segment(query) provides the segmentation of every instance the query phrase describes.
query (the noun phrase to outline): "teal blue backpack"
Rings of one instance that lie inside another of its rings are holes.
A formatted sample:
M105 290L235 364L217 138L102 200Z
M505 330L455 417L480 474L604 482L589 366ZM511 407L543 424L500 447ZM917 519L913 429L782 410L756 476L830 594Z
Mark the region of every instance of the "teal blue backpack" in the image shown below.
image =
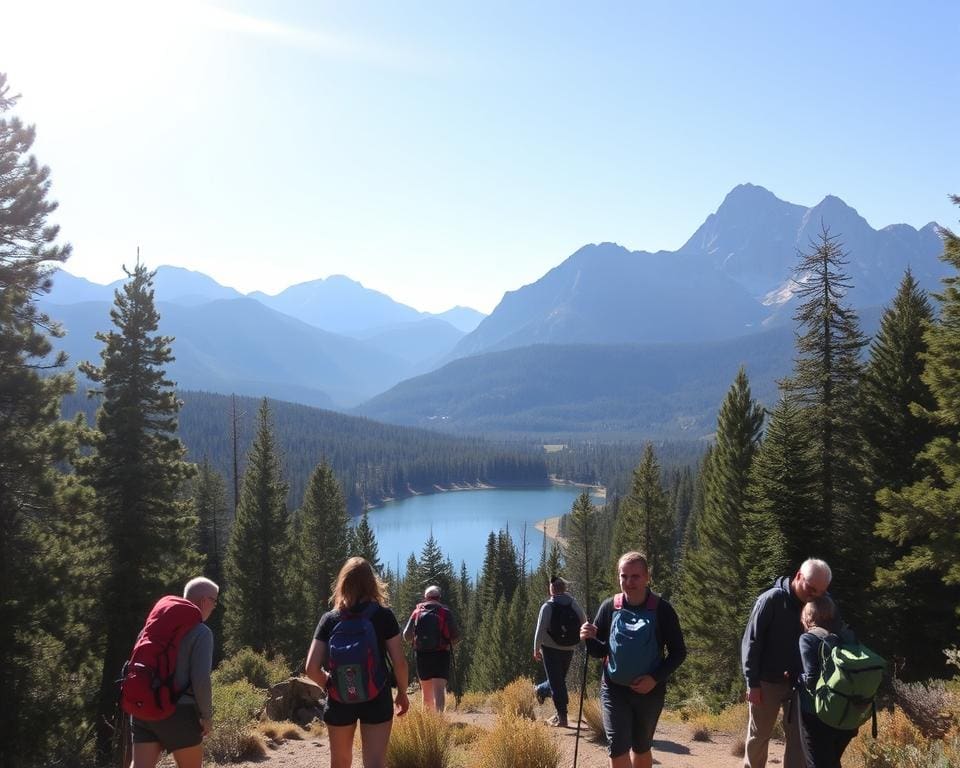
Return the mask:
M644 605L636 608L628 606L622 593L615 595L613 602L613 613L608 644L609 652L605 662L606 673L611 682L628 687L637 677L653 673L660 665L662 659L657 622L657 610L660 598L650 591Z

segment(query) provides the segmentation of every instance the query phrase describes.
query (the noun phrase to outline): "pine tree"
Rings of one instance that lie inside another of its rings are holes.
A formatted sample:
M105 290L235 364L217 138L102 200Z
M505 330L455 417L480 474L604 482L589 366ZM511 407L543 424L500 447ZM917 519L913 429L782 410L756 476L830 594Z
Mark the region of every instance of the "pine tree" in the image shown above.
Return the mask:
M290 521L286 506L287 486L283 479L271 423L268 403L264 398L258 411L256 435L247 458L240 498L227 552L224 626L226 635L225 646L229 655L246 646L260 652L274 653L286 647L294 633L290 631L289 570L291 551Z
M753 400L745 371L741 368L722 405L718 417L716 441L707 472L703 514L697 521L696 546L686 553L682 577L680 612L684 617L687 644L691 651L688 660L694 678L705 682L712 694L722 700L731 700L742 683L739 671L739 642L748 609L745 584L752 553L745 551L743 517L750 471L758 443L763 420L763 409ZM722 590L704 589L710 583L725 585Z
M802 414L790 398L782 397L768 420L762 443L755 458L750 478L748 500L745 512L746 547L755 553L747 578L747 595L755 595L770 586L774 578L797 568L810 554L809 541L823 541L827 536L826 524L817 504L813 457L803 429Z
M4 74L0 73L0 426L0 650L0 766L47 765L80 758L100 675L91 653L96 644L90 630L98 590L98 539L90 518L91 497L70 478L59 474L57 465L72 458L76 444L75 427L60 420L61 397L73 389L73 377L55 371L65 362L62 354L50 358L52 337L62 336L59 326L37 308L36 300L51 289L50 274L70 256L70 245L57 245L58 229L46 221L57 205L48 199L51 173L30 154L36 131L16 118L1 117L15 105ZM50 706L49 691L58 691L57 706Z
M566 544L564 554L567 572L573 584L573 591L582 598L584 610L589 614L597 609L603 589L608 561L606 552L601 552L598 546L596 522L598 515L588 493L584 492L575 501L572 507L568 523Z
M379 550L374 531L370 525L367 511L364 509L361 519L355 529L351 538L351 556L357 556L362 557L370 563L375 571L379 573L383 567L379 557Z
M824 229L810 251L800 255L797 296L802 301L795 316L801 330L796 343L797 357L793 376L784 383L787 396L795 398L804 415L804 432L811 447L817 482L817 508L830 535L823 539L808 538L808 551L827 557L833 566L835 591L847 596L849 605L862 604L864 597L856 586L861 581L863 546L861 535L870 529L863 517L862 502L863 495L858 464L858 387L861 370L860 353L867 342L860 331L856 313L842 304L850 285L844 270L847 258L837 238Z
M200 555L205 558L204 574L219 585L224 584L224 574L226 549L229 538L229 527L226 496L226 484L222 476L204 459L198 467L198 473L193 483L193 502L198 521L198 539L196 547ZM219 649L222 645L223 611L215 611L207 621L213 633ZM215 660L219 660L218 653Z
M927 473L925 477L901 489L885 488L877 496L882 510L876 531L879 535L905 550L889 569L876 574L881 585L902 584L910 574L934 573L941 578L943 584L952 589L960 585L960 236L945 228L942 232L945 246L942 259L958 272L944 278L942 291L935 295L940 304L940 317L925 333L927 349L922 380L932 393L936 407L917 411L934 425L940 434L929 442L919 454L917 460ZM953 201L960 206L960 196L952 196ZM953 602L956 609L960 613L960 603Z
M323 460L311 475L297 518L298 534L295 540L297 574L293 578L298 583L303 615L300 624L306 637L319 616L329 609L333 586L340 569L348 557L350 541L350 523L343 492L330 466Z
M630 493L622 500L615 524L611 554L613 571L621 554L628 551L640 551L646 556L650 571L658 590L668 597L672 581L674 525L670 507L661 480L661 469L652 445L647 443L641 461L634 470ZM619 590L619 577L614 573L610 580L613 591Z

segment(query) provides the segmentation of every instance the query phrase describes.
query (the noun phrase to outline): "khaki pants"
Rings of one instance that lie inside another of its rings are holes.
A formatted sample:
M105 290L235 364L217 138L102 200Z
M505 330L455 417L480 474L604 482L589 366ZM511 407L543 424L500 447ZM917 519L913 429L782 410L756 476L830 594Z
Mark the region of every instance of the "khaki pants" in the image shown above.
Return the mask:
M769 740L778 716L783 708L783 723L786 740L783 768L804 768L805 764L800 741L799 727L800 711L796 695L790 685L761 682L762 702L759 706L749 705L749 717L743 768L765 768L767 760Z

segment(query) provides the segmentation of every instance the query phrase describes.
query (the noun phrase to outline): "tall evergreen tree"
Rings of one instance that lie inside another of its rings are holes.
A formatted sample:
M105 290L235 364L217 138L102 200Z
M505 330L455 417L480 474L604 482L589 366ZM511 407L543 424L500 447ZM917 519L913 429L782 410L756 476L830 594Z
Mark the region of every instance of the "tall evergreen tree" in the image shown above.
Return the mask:
M782 397L778 403L769 420L751 472L747 505L745 511L746 546L755 554L747 576L747 594L753 595L770 586L775 577L789 573L811 554L809 541L823 541L827 536L827 526L817 503L813 458L803 428L802 414L791 398Z
M645 554L657 589L669 596L672 581L674 522L667 496L662 486L661 469L651 443L647 443L642 458L633 473L630 493L622 500L614 528L609 581L613 590L619 590L619 578L614 572L616 562L624 552L636 550Z
M598 607L606 582L606 571L609 565L606 551L601 551L598 546L597 527L598 513L587 492L583 492L575 501L572 507L567 526L567 536L564 554L567 574L573 583L572 590L580 599L586 612L594 612Z
M322 460L311 475L297 518L298 532L295 543L297 572L293 578L298 584L303 614L300 623L304 637L310 636L309 631L323 612L329 609L333 586L340 569L348 557L351 537L350 524L343 492L331 467Z
M258 429L247 459L236 517L227 549L224 629L226 651L231 654L246 646L261 652L274 653L284 648L291 637L289 595L289 569L291 554L290 520L286 506L287 487L283 478L271 423L268 403L264 398L258 412Z
M171 338L157 334L159 315L154 305L153 274L139 261L133 271L125 270L129 279L115 294L115 303L110 315L116 330L96 334L103 345L100 367L85 361L80 369L94 384L89 395L100 397L96 432L90 437L94 452L80 463L80 471L98 496L97 508L107 549L103 564L107 576L102 606L106 645L102 668L98 728L98 752L105 755L113 733L105 724L115 715L117 675L130 651L151 604L163 594L180 591L187 578L197 575L203 562L195 550L197 522L189 502L184 499L184 483L194 474L194 466L184 461L185 449L176 435L180 403L176 398L173 382L166 378L165 367L172 361Z
M940 304L940 319L928 329L924 336L927 346L922 380L932 394L936 404L934 408L916 409L941 432L926 445L916 458L926 472L925 477L901 489L885 488L877 496L882 510L876 533L903 549L903 554L886 571L876 573L878 581L883 585L901 583L911 574L932 573L940 577L943 585L952 589L960 585L960 236L945 228L941 233L945 244L942 260L958 271L943 279L943 290L935 296ZM952 196L953 201L960 206L960 196ZM960 613L960 603L954 602L955 609ZM943 638L944 644L950 645L950 638Z
M863 495L858 458L858 387L861 370L860 355L866 341L860 330L857 314L842 303L851 283L843 270L848 260L837 238L824 229L809 251L800 254L797 294L800 302L795 318L801 330L796 342L797 357L793 376L784 383L788 396L795 398L804 415L804 430L812 450L817 486L817 509L831 535L821 540L807 539L810 551L829 557L834 571L835 591L850 598L850 606L862 603L862 579L863 535L870 529L863 517L862 502Z
M57 465L71 458L76 443L74 426L60 422L61 397L73 389L73 377L55 371L65 362L62 354L51 359L51 337L62 336L59 326L37 308L36 300L51 289L51 273L69 257L70 245L57 245L58 229L46 221L57 205L48 198L51 172L30 154L36 131L15 117L1 117L15 105L4 74L0 72L0 532L0 655L4 659L0 675L0 765L7 767L54 764L81 756L82 742L92 715L85 705L94 698L99 670L91 670L93 641L88 624L94 609L98 575L92 564L101 558L89 518L90 500L73 481L57 472ZM49 691L59 690L57 706L50 706Z
M379 549L373 529L370 525L367 511L364 509L362 516L351 537L351 556L357 556L365 558L373 567L375 571L379 573L383 566L379 558Z
M455 580L452 564L443 554L432 532L424 546L418 561L417 574L420 589L422 590L431 585L440 586L442 598L445 602L458 609L456 592L454 588Z
M697 521L696 546L686 553L681 584L680 611L684 618L687 644L691 651L688 661L696 678L706 682L711 693L722 700L732 700L742 682L739 670L739 643L748 607L745 586L752 553L745 551L743 516L751 467L757 447L763 420L763 409L753 400L745 371L741 368L722 405L718 417L716 441L707 473L703 514ZM724 589L709 589L709 584L722 584Z
M229 539L229 521L228 517L226 484L222 476L204 459L198 467L198 473L194 480L192 497L198 521L198 534L197 551L205 560L204 574L219 585L224 584L224 573L227 543ZM215 660L219 661L219 651L222 646L222 611L215 611L207 621L214 634L218 652L215 656Z

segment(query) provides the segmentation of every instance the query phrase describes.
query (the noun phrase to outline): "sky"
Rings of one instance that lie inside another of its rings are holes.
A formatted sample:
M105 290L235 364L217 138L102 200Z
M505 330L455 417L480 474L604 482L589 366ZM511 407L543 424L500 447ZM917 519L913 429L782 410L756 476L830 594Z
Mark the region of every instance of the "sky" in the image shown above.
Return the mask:
M787 201L812 207L829 193L841 197L877 228L895 223L957 225L958 213L947 195L960 192L960 77L955 61L960 32L960 2L939 2L640 2L304 2L0 0L0 69L21 98L14 113L38 128L34 152L52 171L55 220L74 250L66 270L100 283L111 282L136 261L137 247L148 267L170 264L197 270L243 292L276 293L293 284L341 273L422 311L439 312L460 304L489 313L508 290L534 282L584 244L611 240L634 250L678 249L737 183L759 183Z

